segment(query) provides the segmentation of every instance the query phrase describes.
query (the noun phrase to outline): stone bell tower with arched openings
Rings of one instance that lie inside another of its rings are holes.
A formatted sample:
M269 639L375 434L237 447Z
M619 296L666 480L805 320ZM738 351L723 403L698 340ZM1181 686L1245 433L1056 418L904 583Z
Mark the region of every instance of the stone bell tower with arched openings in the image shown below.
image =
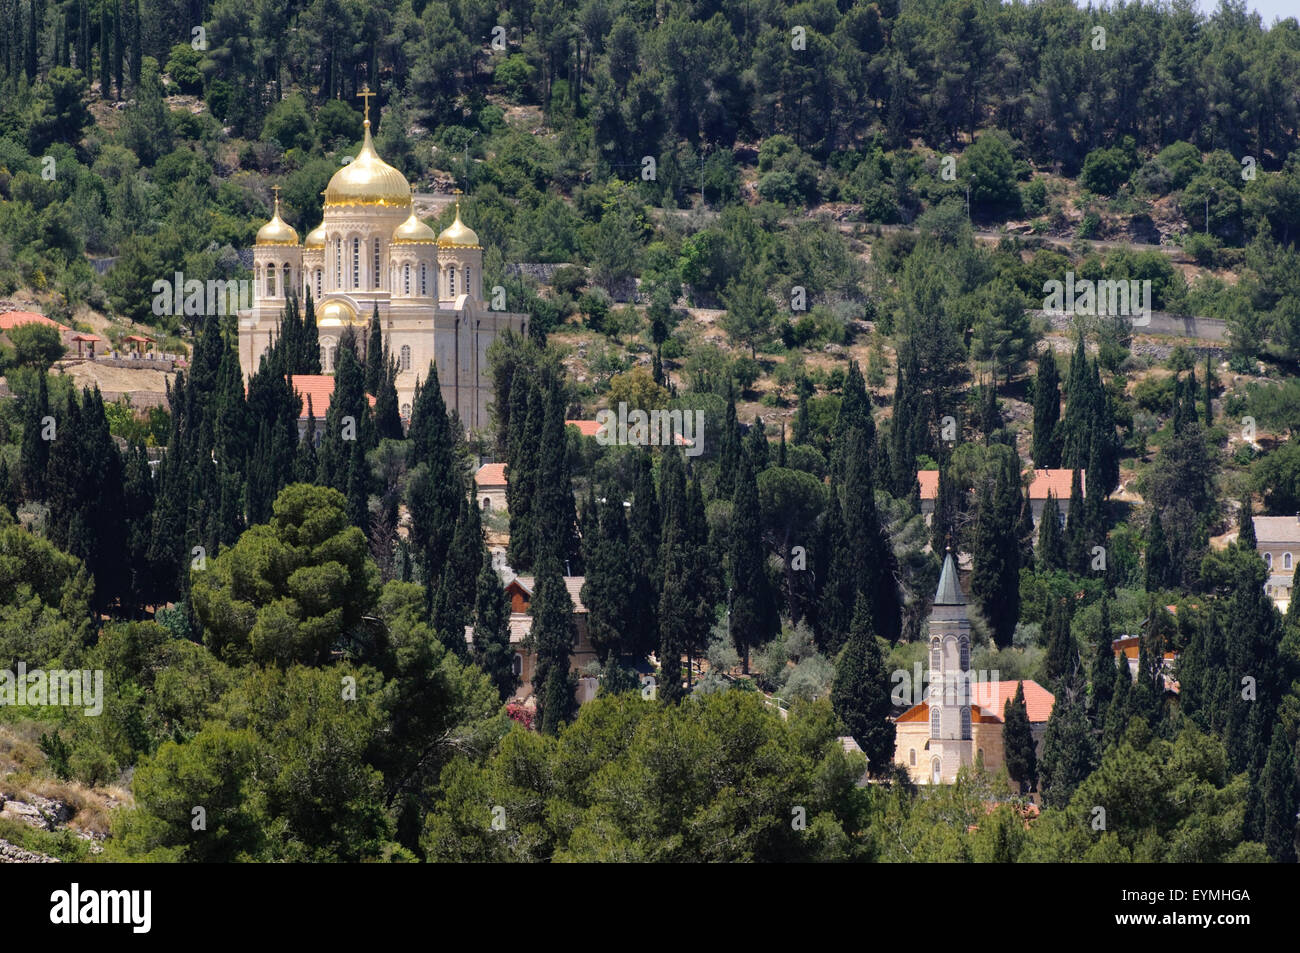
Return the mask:
M955 779L959 768L973 764L971 715L970 656L971 627L968 616L967 600L961 588L952 554L950 549L946 553L929 621L929 708L930 728L928 750L930 783L949 783Z

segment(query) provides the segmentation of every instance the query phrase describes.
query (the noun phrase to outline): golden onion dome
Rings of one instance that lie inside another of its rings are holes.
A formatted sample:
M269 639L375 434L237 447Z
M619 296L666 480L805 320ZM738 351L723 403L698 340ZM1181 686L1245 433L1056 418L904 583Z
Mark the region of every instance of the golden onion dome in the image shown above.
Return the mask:
M459 202L456 202L456 214L454 222L439 234L437 241L439 248L451 248L455 247L468 248L481 248L477 234L461 221Z
M308 233L304 241L304 247L309 249L316 248L324 248L325 242L325 234L323 222Z
M341 327L355 323L357 318L357 313L346 301L335 299L323 305L317 312L317 328Z
M411 206L411 191L409 183L400 171L384 162L375 151L370 132L369 118L364 121L364 138L362 148L354 160L334 174L324 192L325 206L357 206L406 207Z
M260 228L256 235L255 244L259 246L280 245L291 245L295 246L299 244L299 236L295 230L281 219L278 192L275 199L273 218Z
M393 245L402 244L431 244L437 242L437 237L433 230L412 211L411 215L394 231L391 241Z

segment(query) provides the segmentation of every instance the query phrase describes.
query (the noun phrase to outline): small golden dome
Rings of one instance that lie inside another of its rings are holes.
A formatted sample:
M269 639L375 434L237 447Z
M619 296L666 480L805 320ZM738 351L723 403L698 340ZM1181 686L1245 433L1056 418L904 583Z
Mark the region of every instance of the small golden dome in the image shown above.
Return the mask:
M304 241L304 248L324 248L325 242L325 232L323 222L308 233Z
M411 215L394 232L391 240L392 244L430 244L437 241L437 237L433 230L412 211Z
M281 219L278 195L277 191L272 219L259 229L256 236L255 244L259 246L278 245L291 245L295 246L299 244L299 237L296 231Z
M370 132L369 118L364 121L364 141L360 151L353 161L334 174L324 192L325 206L365 206L406 207L411 205L411 190L408 182L401 172L384 162L375 151Z
M323 305L317 312L317 327L342 327L356 322L357 313L346 301L335 299Z
M456 216L454 222L439 234L437 241L439 248L445 248L459 247L466 248L481 248L477 234L462 222L460 215L459 201L456 205Z

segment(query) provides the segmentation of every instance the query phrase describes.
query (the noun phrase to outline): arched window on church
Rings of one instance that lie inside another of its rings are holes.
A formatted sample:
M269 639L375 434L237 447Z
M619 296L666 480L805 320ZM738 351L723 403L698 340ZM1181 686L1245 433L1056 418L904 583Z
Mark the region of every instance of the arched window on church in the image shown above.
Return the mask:
M322 372L328 372L330 368L328 366L328 350L323 344L320 348L320 354L319 358L321 366Z
M280 286L284 295L288 297L289 289L293 287L291 280L291 272L289 263L285 263L283 266L282 281Z
M917 763L916 748L909 749L909 765L914 767Z
M448 269L449 286L448 287L448 293L450 298L454 298L456 294L456 272L454 266Z
M466 266L464 270L464 287L465 293L469 293L472 286L470 276L470 267Z
M331 372L335 369L337 352L337 347L332 345L329 349L329 368Z
M409 420L412 409L409 403L401 404L400 416L405 420Z
M960 670L964 673L968 671L970 667L970 662L969 639L963 635L959 640Z
M376 237L373 241L373 258L372 281L372 288L377 290L380 286L380 240Z
M940 643L938 638L931 639L930 666L932 673L938 673L942 667L942 663Z
M1288 552L1283 555L1283 568L1286 570L1290 570L1293 568L1292 553Z
M405 371L409 371L411 367L411 349L409 345L403 345L400 349L400 370Z
M273 263L268 263L266 270L266 292L269 297L275 297L275 268Z
M410 295L410 264L406 263L403 267L403 295Z
M961 738L967 740L971 738L971 713L968 705L963 705L961 709Z
M322 269L317 268L315 272L315 292L317 299L322 295Z
M519 676L522 674L523 660L521 654L515 652L512 662L512 671L514 675Z
M932 706L930 710L930 733L932 738L938 738L941 734L941 713L938 707Z
M352 289L360 289L360 243L359 238L354 237L352 243Z
M342 286L341 272L342 262L342 251L341 238L336 236L334 245L335 283L332 290L341 290Z
M427 295L426 271L426 267L425 263L421 263L419 269L419 293L422 297Z
M1267 568L1272 569L1273 558L1271 553L1266 552L1264 555L1264 559Z
M936 757L932 759L932 764L931 783L936 784L941 783L942 775L941 766L939 758Z

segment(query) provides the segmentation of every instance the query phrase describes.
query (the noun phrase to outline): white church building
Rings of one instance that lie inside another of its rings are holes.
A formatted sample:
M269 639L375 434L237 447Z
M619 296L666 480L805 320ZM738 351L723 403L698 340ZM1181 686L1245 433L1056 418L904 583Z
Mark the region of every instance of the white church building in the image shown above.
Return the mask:
M258 231L253 251L255 291L252 308L239 315L239 355L245 380L254 373L276 336L287 295L296 292L303 301L309 291L314 301L323 372L332 374L339 338L351 325L363 346L372 312L377 308L385 342L398 363L397 390L401 416L409 420L417 380L426 376L431 362L436 364L443 399L470 431L488 426L492 390L486 349L507 328L526 334L528 315L488 310L482 287L482 247L475 232L462 222L458 202L455 222L438 235L414 214L410 185L402 173L379 158L372 143L367 99L363 146L354 160L333 175L324 193L323 220L300 245L297 231L281 219L277 193L273 218Z

